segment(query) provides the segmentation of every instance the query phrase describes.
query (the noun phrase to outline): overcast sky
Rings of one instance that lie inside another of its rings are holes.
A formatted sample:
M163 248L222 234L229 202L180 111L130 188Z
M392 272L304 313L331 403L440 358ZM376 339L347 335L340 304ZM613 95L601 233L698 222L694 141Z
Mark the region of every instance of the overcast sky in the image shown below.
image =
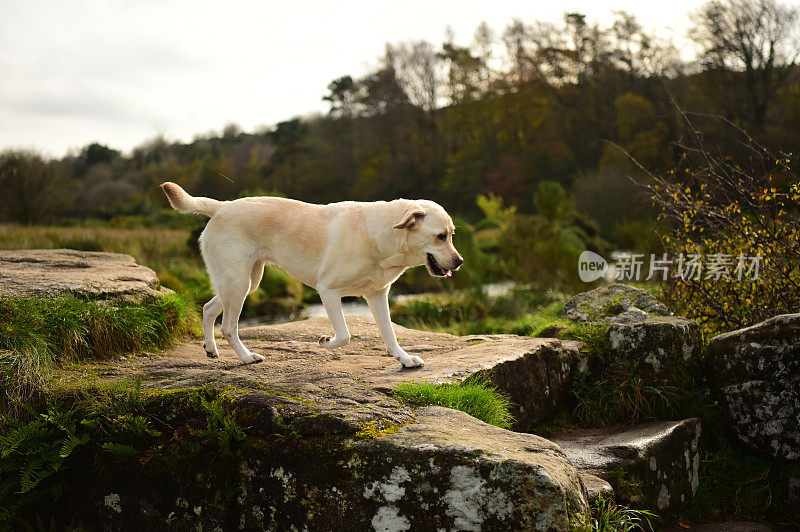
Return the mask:
M687 15L704 3L700 1L643 2L639 0L513 1L502 0L304 1L241 1L215 2L172 0L1 0L0 5L0 148L19 147L38 149L49 156L59 156L95 140L126 151L161 132L170 140L189 141L196 134L220 129L232 121L249 130L300 115L328 110L322 99L329 81L344 74L360 76L376 65L386 43L425 39L439 45L450 25L458 43L469 44L479 23L484 20L499 34L515 16L527 23L537 20L559 22L565 12L584 12L590 20L609 25L615 9L634 13L644 27L681 44L690 23Z

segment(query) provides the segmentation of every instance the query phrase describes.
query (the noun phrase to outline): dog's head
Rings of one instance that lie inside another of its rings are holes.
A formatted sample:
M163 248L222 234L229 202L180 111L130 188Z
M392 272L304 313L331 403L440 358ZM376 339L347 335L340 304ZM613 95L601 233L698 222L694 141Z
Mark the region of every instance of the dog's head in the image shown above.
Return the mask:
M412 202L403 214L401 220L394 226L395 230L407 231L406 244L410 261L409 266L425 265L432 276L439 277L448 277L463 264L463 259L454 247L453 238L455 227L450 217L442 207L433 201L420 200Z

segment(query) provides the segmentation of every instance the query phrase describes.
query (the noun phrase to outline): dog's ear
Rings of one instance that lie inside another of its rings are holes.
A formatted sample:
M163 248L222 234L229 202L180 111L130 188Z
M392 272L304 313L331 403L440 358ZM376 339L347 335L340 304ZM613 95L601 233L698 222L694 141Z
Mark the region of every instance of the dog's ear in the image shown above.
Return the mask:
M415 207L410 209L404 214L401 222L394 226L395 229L410 229L414 227L425 215L424 211L418 208L420 207Z

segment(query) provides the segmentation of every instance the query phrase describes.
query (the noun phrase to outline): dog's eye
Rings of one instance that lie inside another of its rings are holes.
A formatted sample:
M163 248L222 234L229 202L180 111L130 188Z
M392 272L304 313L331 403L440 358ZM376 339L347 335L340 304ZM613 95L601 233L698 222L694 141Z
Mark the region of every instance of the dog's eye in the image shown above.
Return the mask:
M437 235L437 238L441 241L446 241L447 237L447 233L445 232L446 233L441 233Z

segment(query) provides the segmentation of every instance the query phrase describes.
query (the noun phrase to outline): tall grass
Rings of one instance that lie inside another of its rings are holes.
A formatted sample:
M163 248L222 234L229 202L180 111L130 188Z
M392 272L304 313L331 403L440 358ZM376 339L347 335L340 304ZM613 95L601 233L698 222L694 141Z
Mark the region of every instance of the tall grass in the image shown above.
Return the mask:
M139 263L149 267L158 273L159 281L168 288L191 295L196 302L206 302L212 295L211 286L201 258L193 243L195 238L189 229L171 228L134 228L102 226L24 226L9 224L0 224L0 249L42 249L65 248L86 251L102 251L128 254L134 257Z
M595 381L588 372L578 379L572 390L575 406L573 412L576 421L581 425L593 427L613 425L619 423L632 423L655 419L669 419L675 417L679 410L676 403L683 392L674 386L650 382L636 375L625 373L616 373Z
M101 301L88 301L70 297L47 300L31 298L16 298L0 299L0 381L4 386L5 396L0 403L13 403L24 399L45 382L48 371L57 365L89 358L104 358L122 353L165 348L176 338L190 333L199 334L199 318L195 306L186 296L172 294L142 303L123 303L114 305Z
M152 267L163 264L171 258L183 258L194 257L199 259L199 255L188 245L192 232L188 229L160 228L130 228L103 226L23 226L11 224L0 224L0 249L68 248L86 251L109 251L130 254L142 263Z
M616 504L611 500L600 495L597 499L590 504L591 515L576 516L571 529L576 532L628 532L636 530L653 530L651 519L657 516L648 510L635 510Z
M509 429L515 421L509 411L511 402L486 380L469 379L460 383L443 383L437 384L421 382L409 382L399 385L395 391L395 395L406 402L418 405L435 405L459 410L485 422L499 427Z

